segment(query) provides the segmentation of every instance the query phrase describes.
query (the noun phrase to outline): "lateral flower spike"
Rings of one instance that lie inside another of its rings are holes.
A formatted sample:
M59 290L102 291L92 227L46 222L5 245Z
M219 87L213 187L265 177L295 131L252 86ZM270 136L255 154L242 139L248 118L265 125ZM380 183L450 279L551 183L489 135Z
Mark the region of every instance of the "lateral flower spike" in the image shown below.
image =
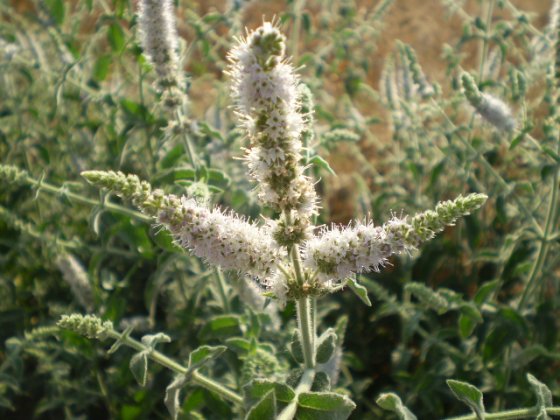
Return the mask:
M464 72L461 76L461 80L464 94L469 103L474 107L476 111L482 118L495 127L500 130L510 132L515 128L516 123L511 110L501 99L489 94L480 92L472 76L468 73Z
M99 318L97 316L89 315L84 316L80 314L73 314L71 315L63 315L56 325L62 328L67 329L91 339L95 339L104 340L113 329L113 324L109 321L103 321Z
M311 180L304 175L301 162L302 135L307 136L305 122L309 116L301 102L302 96L298 89L299 80L292 66L285 58L285 39L276 26L266 21L261 27L248 33L246 38L237 39L237 44L229 54L230 66L228 72L232 82L232 93L241 125L245 130L250 141L250 145L245 158L252 176L258 185L259 197L263 203L280 212L294 213L293 217L307 218L316 212L317 197Z
M82 174L88 181L97 186L107 188L123 198L129 200L143 212L153 217L170 231L176 241L184 248L213 265L258 277L263 283L275 270L275 263L284 257L285 251L275 244L270 229L245 221L232 212L225 213L218 208L211 210L201 205L191 198L167 195L160 189L153 190L149 183L141 180L136 175L126 175L120 172L87 171Z
M394 218L381 226L375 226L371 223L359 223L345 228L333 227L325 231L319 236L307 241L302 252L305 266L318 272L318 280L327 287L338 284L354 273L362 273L372 271L378 271L392 254L399 254L412 251L426 241L432 238L447 226L452 225L461 217L469 214L480 207L486 201L487 196L483 194L471 194L465 197L460 196L456 200L439 203L433 211L427 211L414 216L410 221L406 218Z

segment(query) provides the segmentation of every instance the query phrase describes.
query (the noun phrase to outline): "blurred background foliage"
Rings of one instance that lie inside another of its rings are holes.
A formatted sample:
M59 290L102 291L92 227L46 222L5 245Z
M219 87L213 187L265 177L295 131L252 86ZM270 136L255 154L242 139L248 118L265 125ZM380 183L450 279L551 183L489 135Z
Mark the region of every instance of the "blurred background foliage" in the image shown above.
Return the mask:
M323 198L318 224L368 217L381 224L394 212L413 213L462 193L483 192L491 196L486 206L409 257L394 259L383 272L360 277L372 297L373 309L360 304L349 291L321 299L324 326L346 329L339 387L348 388L359 407L351 418L392 418L372 403L379 392L396 391L419 418L436 418L465 412L446 387L446 378L469 381L484 391L487 410L535 403L524 374L532 372L560 398L559 297L560 264L557 199L559 158L558 117L550 1L398 0L176 1L183 62L199 167L194 170L180 140L162 138L167 121L153 85L154 75L139 48L134 0L5 0L0 3L0 161L28 172L19 182L1 181L0 200L0 416L7 418L93 418L150 419L168 416L162 401L170 373L154 368L146 389L138 386L128 368L129 355L125 350L108 357L103 346L52 327L62 313L92 311L123 327L134 325L136 334L164 331L174 339L164 352L180 360L201 343L226 343L231 350L209 370L232 386L241 386L251 374L271 375L293 364L286 347L294 327L294 308L263 307L263 300L236 273L219 273L174 247L168 236L115 198L95 192L79 176L87 168L134 173L171 192L199 195L251 218L273 215L260 209L239 158L244 144L230 107L225 58L234 37L276 15L288 37L289 52L314 95L316 128L306 156ZM518 122L514 133L499 132L473 115L460 90L459 70L471 71L482 89L510 103ZM183 418L231 418L229 406L204 390L189 387L183 406ZM93 290L86 303L65 278L60 261L71 254Z

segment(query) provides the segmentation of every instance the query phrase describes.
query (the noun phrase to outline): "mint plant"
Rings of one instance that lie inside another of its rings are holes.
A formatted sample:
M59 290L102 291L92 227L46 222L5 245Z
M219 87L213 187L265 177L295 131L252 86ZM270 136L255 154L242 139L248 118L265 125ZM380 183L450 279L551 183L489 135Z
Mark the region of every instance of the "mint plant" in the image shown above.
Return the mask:
M364 9L348 0L334 12L321 2L308 2L318 19L313 18L303 1L289 2L290 11L240 36L248 7L234 1L224 12L200 12L179 2L143 0L137 6L119 0L111 6L89 2L74 7L59 1L37 2L37 20L14 12L2 32L3 100L0 151L7 151L0 167L0 220L3 274L1 287L0 322L11 325L0 360L0 406L7 410L28 405L26 415L41 416L50 412L118 418L337 418L360 417L413 419L471 410L460 419L550 418L560 413L553 404L557 391L547 362L558 360L555 329L558 213L558 2L553 2L549 25L541 30L509 1L481 2L481 16L471 16L459 1L442 2L464 25L459 42L443 46L448 78L442 86L422 70L422 60L410 45L399 41L384 62L378 89L369 83L369 63L394 1L382 1ZM343 199L355 214L346 225L329 224L331 181L340 150L350 155L356 199ZM82 42L76 21L88 22L95 8L101 35ZM480 56L477 71L463 61L463 47L478 43ZM80 173L100 194L93 199L82 180L71 181ZM175 13L189 37L188 46L178 35ZM378 138L378 127L387 127L391 141ZM21 403L37 394L43 397L37 405ZM293 24L289 40L281 32L286 22ZM328 84L338 76L343 86L339 92ZM62 57L56 62L44 59L52 54ZM403 207L417 215L403 217ZM190 77L182 71L187 61Z
M245 156L250 173L257 183L261 201L281 215L261 226L219 209L209 209L194 198L168 195L136 177L118 172L88 171L82 174L91 183L105 188L130 201L144 213L169 230L177 243L211 265L252 277L263 291L283 305L289 300L296 302L298 327L295 337L301 352L302 372L295 388L285 384L287 373L275 380L262 382L264 378L254 378L246 385L248 394L256 392L260 399L245 401L246 418L273 418L290 419L308 412L346 418L356 405L344 395L330 391L329 378L317 365L329 363L334 354L338 336L330 329L317 337L317 307L321 296L341 290L349 282L357 291L364 288L352 277L357 273L381 269L390 255L412 251L459 218L477 209L487 200L485 195L473 194L440 204L435 210L419 214L410 219L394 217L381 227L358 221L344 230L334 227L314 235L310 217L317 211L312 181L305 174L301 162L302 134L307 115L301 114L299 81L285 54L285 39L276 26L266 21L261 27L249 33L230 54L234 96L240 121L251 142ZM59 325L92 338L116 338L118 344L126 344L140 351L132 360L131 367L141 384L145 384L148 357L181 374L168 388L166 403L175 419L179 410L178 390L191 380L238 405L244 402L238 394L197 373L198 364L191 363L185 368L174 364L148 345L144 346L129 338L130 331L120 335L109 325L96 319L73 315L61 319ZM170 10L162 4L163 10L143 10L142 14L155 13L157 18L142 17L144 37L149 40L152 32L160 27L154 24ZM151 52L152 61L165 68L176 59L171 53ZM191 352L220 352L216 348L201 348ZM158 78L170 79L167 71L158 71ZM168 40L158 38L159 43L165 44ZM164 50L174 49L171 42ZM254 389L262 388L265 382L267 391Z

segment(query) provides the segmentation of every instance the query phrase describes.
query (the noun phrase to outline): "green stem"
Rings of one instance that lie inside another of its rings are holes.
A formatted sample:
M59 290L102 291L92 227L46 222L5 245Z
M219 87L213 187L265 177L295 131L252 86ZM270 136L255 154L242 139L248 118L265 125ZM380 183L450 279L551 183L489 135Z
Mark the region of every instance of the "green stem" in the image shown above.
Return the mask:
M296 301L298 325L300 329L302 342L305 369L313 369L315 366L315 359L314 336L313 325L310 312L310 297L302 297Z
M243 405L243 398L238 394L215 381L205 376L197 371L189 372L189 369L176 362L160 352L151 348L148 354L149 358L163 366L179 374L189 374L192 382L206 389L219 395L223 398L239 405ZM114 330L109 330L108 336L140 352L149 350L147 346L136 340L128 336L124 336L120 333Z
M296 280L301 287L304 283L304 276L302 266L300 253L298 245L294 245L291 251L292 260L296 276Z
M146 141L147 150L150 157L151 166L153 171L156 172L156 165L155 154L152 146L151 137L150 131L147 124L144 124L144 130ZM144 88L143 86L144 76L142 70L142 66L139 62L138 69L138 85L140 102L142 106L145 106Z
M293 419L296 413L298 396L302 393L307 392L311 389L316 373L314 369L308 369L304 371L304 372L296 389L295 390L296 396L292 402L283 409L281 413L277 416L276 420L289 420Z
M142 222L151 223L153 219L141 213L110 202L100 202L99 200L91 199L67 190L62 187L57 187L40 180L28 177L26 182L38 188L39 191L44 191L56 194L62 195L74 201L93 206L98 206L120 214L128 216Z
M197 170L199 166L197 161L193 146L185 126L188 122L185 117L182 111L178 109L175 113L175 117L179 126L181 129L181 137L190 162L194 169Z
M311 296L310 299L311 324L312 338L313 340L312 345L314 349L315 347L317 326L316 321L317 323L317 297L315 296Z
M301 29L301 11L306 0L295 0L293 8L294 20L291 39L292 43L291 54L293 58L294 62L296 62L298 53L299 43L299 36Z
M216 283L220 297L222 301L222 305L225 312L227 313L231 312L229 301L227 297L226 290L226 284L224 278L223 273L220 268L217 267L215 270L216 278Z
M536 259L530 272L529 279L524 291L519 305L518 310L522 309L526 303L530 295L530 291L536 287L536 280L538 275L541 271L546 259L550 243L550 235L553 233L558 205L558 196L560 173L558 165L555 169L550 197L549 205L545 222L544 233L541 238ZM558 149L560 152L560 137L558 143Z
M485 29L486 35L483 39L483 43L481 51L481 57L479 61L479 82L483 82L483 78L484 66L487 58L489 45L488 38L488 34L489 34L492 21L492 15L493 13L495 0L490 0L487 7L486 22L486 27Z
M315 348L314 344L315 340L315 327L310 308L310 298L306 296L297 300L296 302L298 325L300 330L302 343L305 367L312 370L315 366ZM304 275L302 267L300 253L298 245L294 245L291 250L291 255L297 282L301 287L304 283Z
M529 418L535 418L541 411L541 409L537 407L532 408L509 410L496 413L488 413L484 415L484 420L511 420ZM477 416L474 414L470 414L472 415L467 415L449 418L445 420L477 420ZM556 416L560 416L560 407L547 407L545 409L547 414Z

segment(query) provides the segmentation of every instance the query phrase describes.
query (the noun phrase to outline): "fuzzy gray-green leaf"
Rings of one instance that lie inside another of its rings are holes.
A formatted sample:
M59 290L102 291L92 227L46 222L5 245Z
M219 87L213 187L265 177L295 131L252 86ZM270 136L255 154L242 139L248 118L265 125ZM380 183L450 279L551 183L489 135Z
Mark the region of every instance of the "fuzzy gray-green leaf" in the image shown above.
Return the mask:
M147 381L148 354L145 350L136 354L131 358L129 366L134 376L137 381L141 386L145 386Z
M376 403L382 408L386 410L394 412L399 418L399 420L417 420L417 418L402 402L400 398L397 394L391 393L384 393L377 398Z
M485 411L483 401L483 394L479 389L469 383L455 380L447 380L447 384L457 399L458 399L467 405L472 410L479 420L483 420Z

